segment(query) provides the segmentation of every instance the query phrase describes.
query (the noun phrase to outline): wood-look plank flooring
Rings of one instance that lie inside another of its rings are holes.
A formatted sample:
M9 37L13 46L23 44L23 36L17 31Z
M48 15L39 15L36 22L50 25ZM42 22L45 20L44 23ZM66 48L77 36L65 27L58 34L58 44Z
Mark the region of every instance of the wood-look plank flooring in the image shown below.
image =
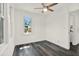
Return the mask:
M32 43L19 45L15 46L15 47L14 51L13 56L79 56L79 45L74 46L72 45L71 44L70 50L67 50L50 42L45 40L45 41L36 42Z

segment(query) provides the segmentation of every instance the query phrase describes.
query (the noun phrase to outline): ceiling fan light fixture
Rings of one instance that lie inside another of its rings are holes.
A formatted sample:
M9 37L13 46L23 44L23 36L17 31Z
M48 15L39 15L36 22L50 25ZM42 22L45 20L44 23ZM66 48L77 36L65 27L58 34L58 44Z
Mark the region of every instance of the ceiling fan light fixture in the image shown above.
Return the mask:
M42 7L40 8L34 8L37 9L41 9L42 13L49 11L53 12L54 10L50 8L53 6L57 5L59 3L53 3L49 5L45 5L45 3L41 3Z
M47 8L43 8L43 11L46 12L47 12Z

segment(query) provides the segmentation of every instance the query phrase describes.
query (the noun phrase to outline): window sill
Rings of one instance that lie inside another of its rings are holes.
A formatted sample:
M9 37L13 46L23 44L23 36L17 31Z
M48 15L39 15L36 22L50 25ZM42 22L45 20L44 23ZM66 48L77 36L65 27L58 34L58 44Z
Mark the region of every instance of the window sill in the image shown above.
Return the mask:
M24 35L30 35L32 33L24 33Z

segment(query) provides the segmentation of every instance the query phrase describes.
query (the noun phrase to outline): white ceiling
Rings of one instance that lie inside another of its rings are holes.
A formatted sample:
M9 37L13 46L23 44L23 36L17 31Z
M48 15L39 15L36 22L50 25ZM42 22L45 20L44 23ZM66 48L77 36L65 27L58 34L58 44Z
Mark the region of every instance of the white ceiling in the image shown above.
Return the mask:
M42 10L38 9L33 9L36 8L42 7L41 3L12 3L10 4L14 6L14 8L16 8L20 9L34 13L41 13ZM79 8L79 3L58 3L58 4L52 7L52 8L54 11L54 12L59 9L60 8L65 7L63 6L67 6L69 11L73 11L74 10L79 9L78 6ZM54 13L49 11L47 12L44 13L47 14ZM46 3L44 4L49 5L51 3ZM72 8L72 6L73 6L73 7Z
M11 4L14 5L15 8L17 8L28 11L35 13L41 13L41 9L33 9L36 8L42 7L41 3L13 3L15 4ZM48 3L45 5L50 5ZM54 10L54 7L53 8ZM48 11L48 13L49 13L49 12Z

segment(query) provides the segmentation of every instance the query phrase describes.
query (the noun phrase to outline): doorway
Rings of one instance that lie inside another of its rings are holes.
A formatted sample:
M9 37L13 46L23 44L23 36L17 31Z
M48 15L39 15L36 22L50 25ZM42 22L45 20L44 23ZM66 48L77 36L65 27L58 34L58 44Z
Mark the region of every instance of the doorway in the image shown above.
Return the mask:
M69 13L69 31L70 43L72 43L72 45L77 45L79 42L79 10L75 11L73 11Z

